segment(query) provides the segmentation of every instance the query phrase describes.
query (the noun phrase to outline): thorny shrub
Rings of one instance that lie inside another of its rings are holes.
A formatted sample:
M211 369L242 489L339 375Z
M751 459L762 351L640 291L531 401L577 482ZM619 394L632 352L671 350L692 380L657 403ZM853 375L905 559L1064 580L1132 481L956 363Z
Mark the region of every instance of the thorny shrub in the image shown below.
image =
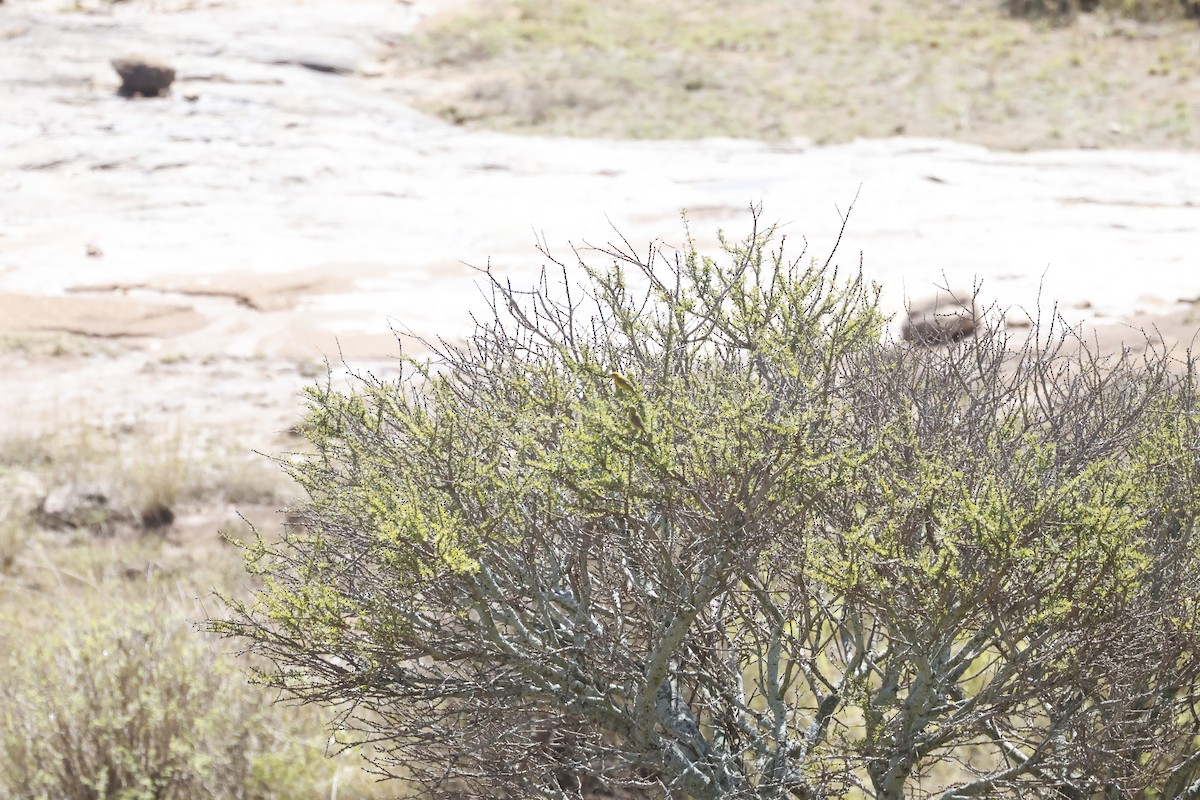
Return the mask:
M210 624L275 664L259 678L304 701L344 708L339 724L374 742L376 767L441 797L571 797L613 791L696 798L1109 797L1179 798L1200 796L1197 696L1200 571L1195 535L1200 499L1200 432L1194 366L1157 351L1101 358L1054 321L1017 341L993 326L949 348L887 342L875 290L824 261L787 257L778 230L760 226L758 211L744 241L723 241L723 261L656 243L642 255L624 241L557 265L528 293L491 277L492 311L465 344L432 341L433 359L406 358L398 381L364 375L349 393L316 386L305 429L314 449L291 464L308 497L284 541L246 543L249 568L266 580L262 593Z

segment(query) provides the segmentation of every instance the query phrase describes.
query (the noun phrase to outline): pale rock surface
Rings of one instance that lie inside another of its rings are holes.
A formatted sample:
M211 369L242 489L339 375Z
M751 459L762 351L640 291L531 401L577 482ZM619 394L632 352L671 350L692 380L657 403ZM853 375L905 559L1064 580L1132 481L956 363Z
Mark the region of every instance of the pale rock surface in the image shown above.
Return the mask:
M42 523L51 528L85 529L97 535L111 535L116 526L132 522L135 516L115 500L112 488L103 483L91 482L68 482L52 488L42 501L39 518Z
M684 239L678 211L685 207L701 246L712 247L718 227L735 237L748 231L748 204L763 202L765 221L780 221L796 256L806 237L809 256L824 259L838 239L842 214L855 205L835 262L883 284L883 306L901 322L906 300L945 285L980 285L982 296L1013 317L1055 306L1073 322L1123 322L1146 314L1183 313L1200 292L1200 154L1108 151L1005 153L953 142L898 139L824 147L743 141L629 142L525 138L458 129L406 107L402 87L380 66L389 49L424 16L447 5L436 0L160 0L94 4L93 13L62 13L59 0L29 0L0 15L0 299L0 327L11 334L48 329L121 337L120 355L63 362L9 359L0 398L0 418L27 424L29 417L85 405L89 413L189 420L189 424L248 427L249 446L272 448L259 437L288 428L298 412L297 390L312 379L288 366L294 359L386 365L398 348L390 327L453 338L469 331L471 311L482 309L475 266L487 265L518 284L532 282L547 262L533 248L541 234L564 262L575 263L569 245L613 241L616 229L638 247L653 237L677 245ZM152 44L178 71L174 92L155 103L121 101L108 62L133 42ZM38 303L46 310L36 321L20 323Z

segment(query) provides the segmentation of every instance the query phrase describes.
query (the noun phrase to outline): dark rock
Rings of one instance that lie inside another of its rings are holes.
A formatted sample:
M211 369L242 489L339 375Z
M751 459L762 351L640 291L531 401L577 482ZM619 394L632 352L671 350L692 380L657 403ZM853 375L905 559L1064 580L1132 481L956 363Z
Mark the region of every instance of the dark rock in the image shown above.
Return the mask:
M934 296L922 302L910 304L908 308L908 316L903 325L901 335L904 340L925 345L948 344L973 335L979 323L979 319L974 295L970 292L940 291Z
M351 62L315 57L304 57L296 60L295 63L300 66L315 71L329 74L342 75L350 75L355 73L355 65Z
M333 56L304 53L288 53L279 55L270 59L270 63L277 65L292 65L323 73L337 75L351 75L357 72L356 64L351 61Z
M140 516L141 526L148 531L166 527L172 524L175 519L175 513L169 506L160 502L155 502L143 509Z
M165 94L175 79L175 69L156 59L138 55L132 55L114 59L111 63L123 82L117 93L124 97L133 97L139 95L146 97L155 97Z
M70 482L54 488L42 500L38 516L42 524L52 528L84 528L100 535L111 535L118 524L130 522L133 517L130 513L116 504L108 487L95 483Z

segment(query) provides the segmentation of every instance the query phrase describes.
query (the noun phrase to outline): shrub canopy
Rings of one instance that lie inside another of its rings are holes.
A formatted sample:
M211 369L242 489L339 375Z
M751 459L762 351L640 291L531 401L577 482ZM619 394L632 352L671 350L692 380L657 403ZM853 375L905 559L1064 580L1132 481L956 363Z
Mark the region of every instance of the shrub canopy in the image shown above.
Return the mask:
M1200 795L1196 705L1198 444L1194 370L1159 353L1098 358L1058 323L1013 342L995 327L945 349L887 342L874 288L824 262L785 256L784 238L755 214L747 237L722 243L722 261L656 244L640 255L627 242L578 254L525 293L489 274L493 311L465 343L427 342L433 358L405 358L399 380L361 376L350 392L314 387L305 430L314 449L289 464L308 496L284 539L247 544L248 563L266 586L252 603L229 602L230 617L211 624L277 665L258 677L306 701L341 706L339 725L372 741L376 768L444 797L572 797L604 791L700 798L940 797L1187 797Z

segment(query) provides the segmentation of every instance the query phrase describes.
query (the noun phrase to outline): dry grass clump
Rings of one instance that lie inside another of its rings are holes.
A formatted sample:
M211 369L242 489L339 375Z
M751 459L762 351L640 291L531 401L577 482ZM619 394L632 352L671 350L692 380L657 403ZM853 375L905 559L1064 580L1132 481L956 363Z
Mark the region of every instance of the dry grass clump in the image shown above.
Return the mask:
M12 568L27 539L29 530L26 517L17 510L11 502L3 501L0 505L0 575L9 572Z
M198 614L176 599L132 595L109 586L104 592L77 592L69 598L33 597L25 614L0 615L0 640L6 655L0 664L0 789L5 797L28 800L52 797L64 800L119 800L326 798L337 794L336 783L356 797L379 796L354 757L329 761L320 720L309 710L273 705L269 693L245 683L239 664L194 630L188 619Z
M0 684L0 701L9 713L0 716L0 751L6 795L16 798L60 797L69 800L102 797L154 798L237 797L251 782L253 770L250 735L261 706L180 620L167 620L153 609L124 607L120 612L92 607L65 612L54 627L10 654Z
M9 469L0 462L0 577L14 571L17 558L34 535L35 529L33 514L40 497L41 483L33 476Z
M0 335L0 355L13 355L30 358L42 358L47 357L60 358L101 355L115 355L121 348L109 340L75 334L52 332L32 332L26 333Z
M1195 22L1179 19L1147 25L1102 8L1068 26L1012 17L996 2L951 3L946 0L859 0L797 4L784 0L661 0L491 0L435 21L397 47L395 61L414 103L456 124L530 134L665 139L731 136L782 142L800 136L823 144L897 135L954 138L1006 149L1061 147L1179 148L1200 146L1200 130L1191 111L1200 75ZM1151 5L1166 9L1178 0L1113 0L1109 4L1149 18Z
M140 800L180 798L250 800L395 797L397 787L378 784L355 751L330 759L343 745L329 737L328 719L310 709L275 704L276 695L246 682L247 662L221 650L192 626L204 614L191 599L219 589L235 595L247 591L239 554L220 541L216 531L247 525L232 510L254 508L253 517L270 519L272 509L288 504L294 491L276 464L213 435L179 426L167 430L70 420L0 436L0 796L20 800ZM63 486L100 487L109 499L88 512L96 525L48 531L44 499ZM156 504L187 512L168 535L137 535L139 516ZM125 530L135 535L95 536Z
M40 486L42 493L68 485L97 486L107 499L106 512L115 518L126 517L133 523L163 516L163 509L206 503L285 505L294 492L286 475L270 459L234 447L218 439L177 426L166 430L132 429L120 430L85 422L69 422L37 432L23 432L0 439L0 479L20 480ZM104 529L108 521L100 518L96 523Z

